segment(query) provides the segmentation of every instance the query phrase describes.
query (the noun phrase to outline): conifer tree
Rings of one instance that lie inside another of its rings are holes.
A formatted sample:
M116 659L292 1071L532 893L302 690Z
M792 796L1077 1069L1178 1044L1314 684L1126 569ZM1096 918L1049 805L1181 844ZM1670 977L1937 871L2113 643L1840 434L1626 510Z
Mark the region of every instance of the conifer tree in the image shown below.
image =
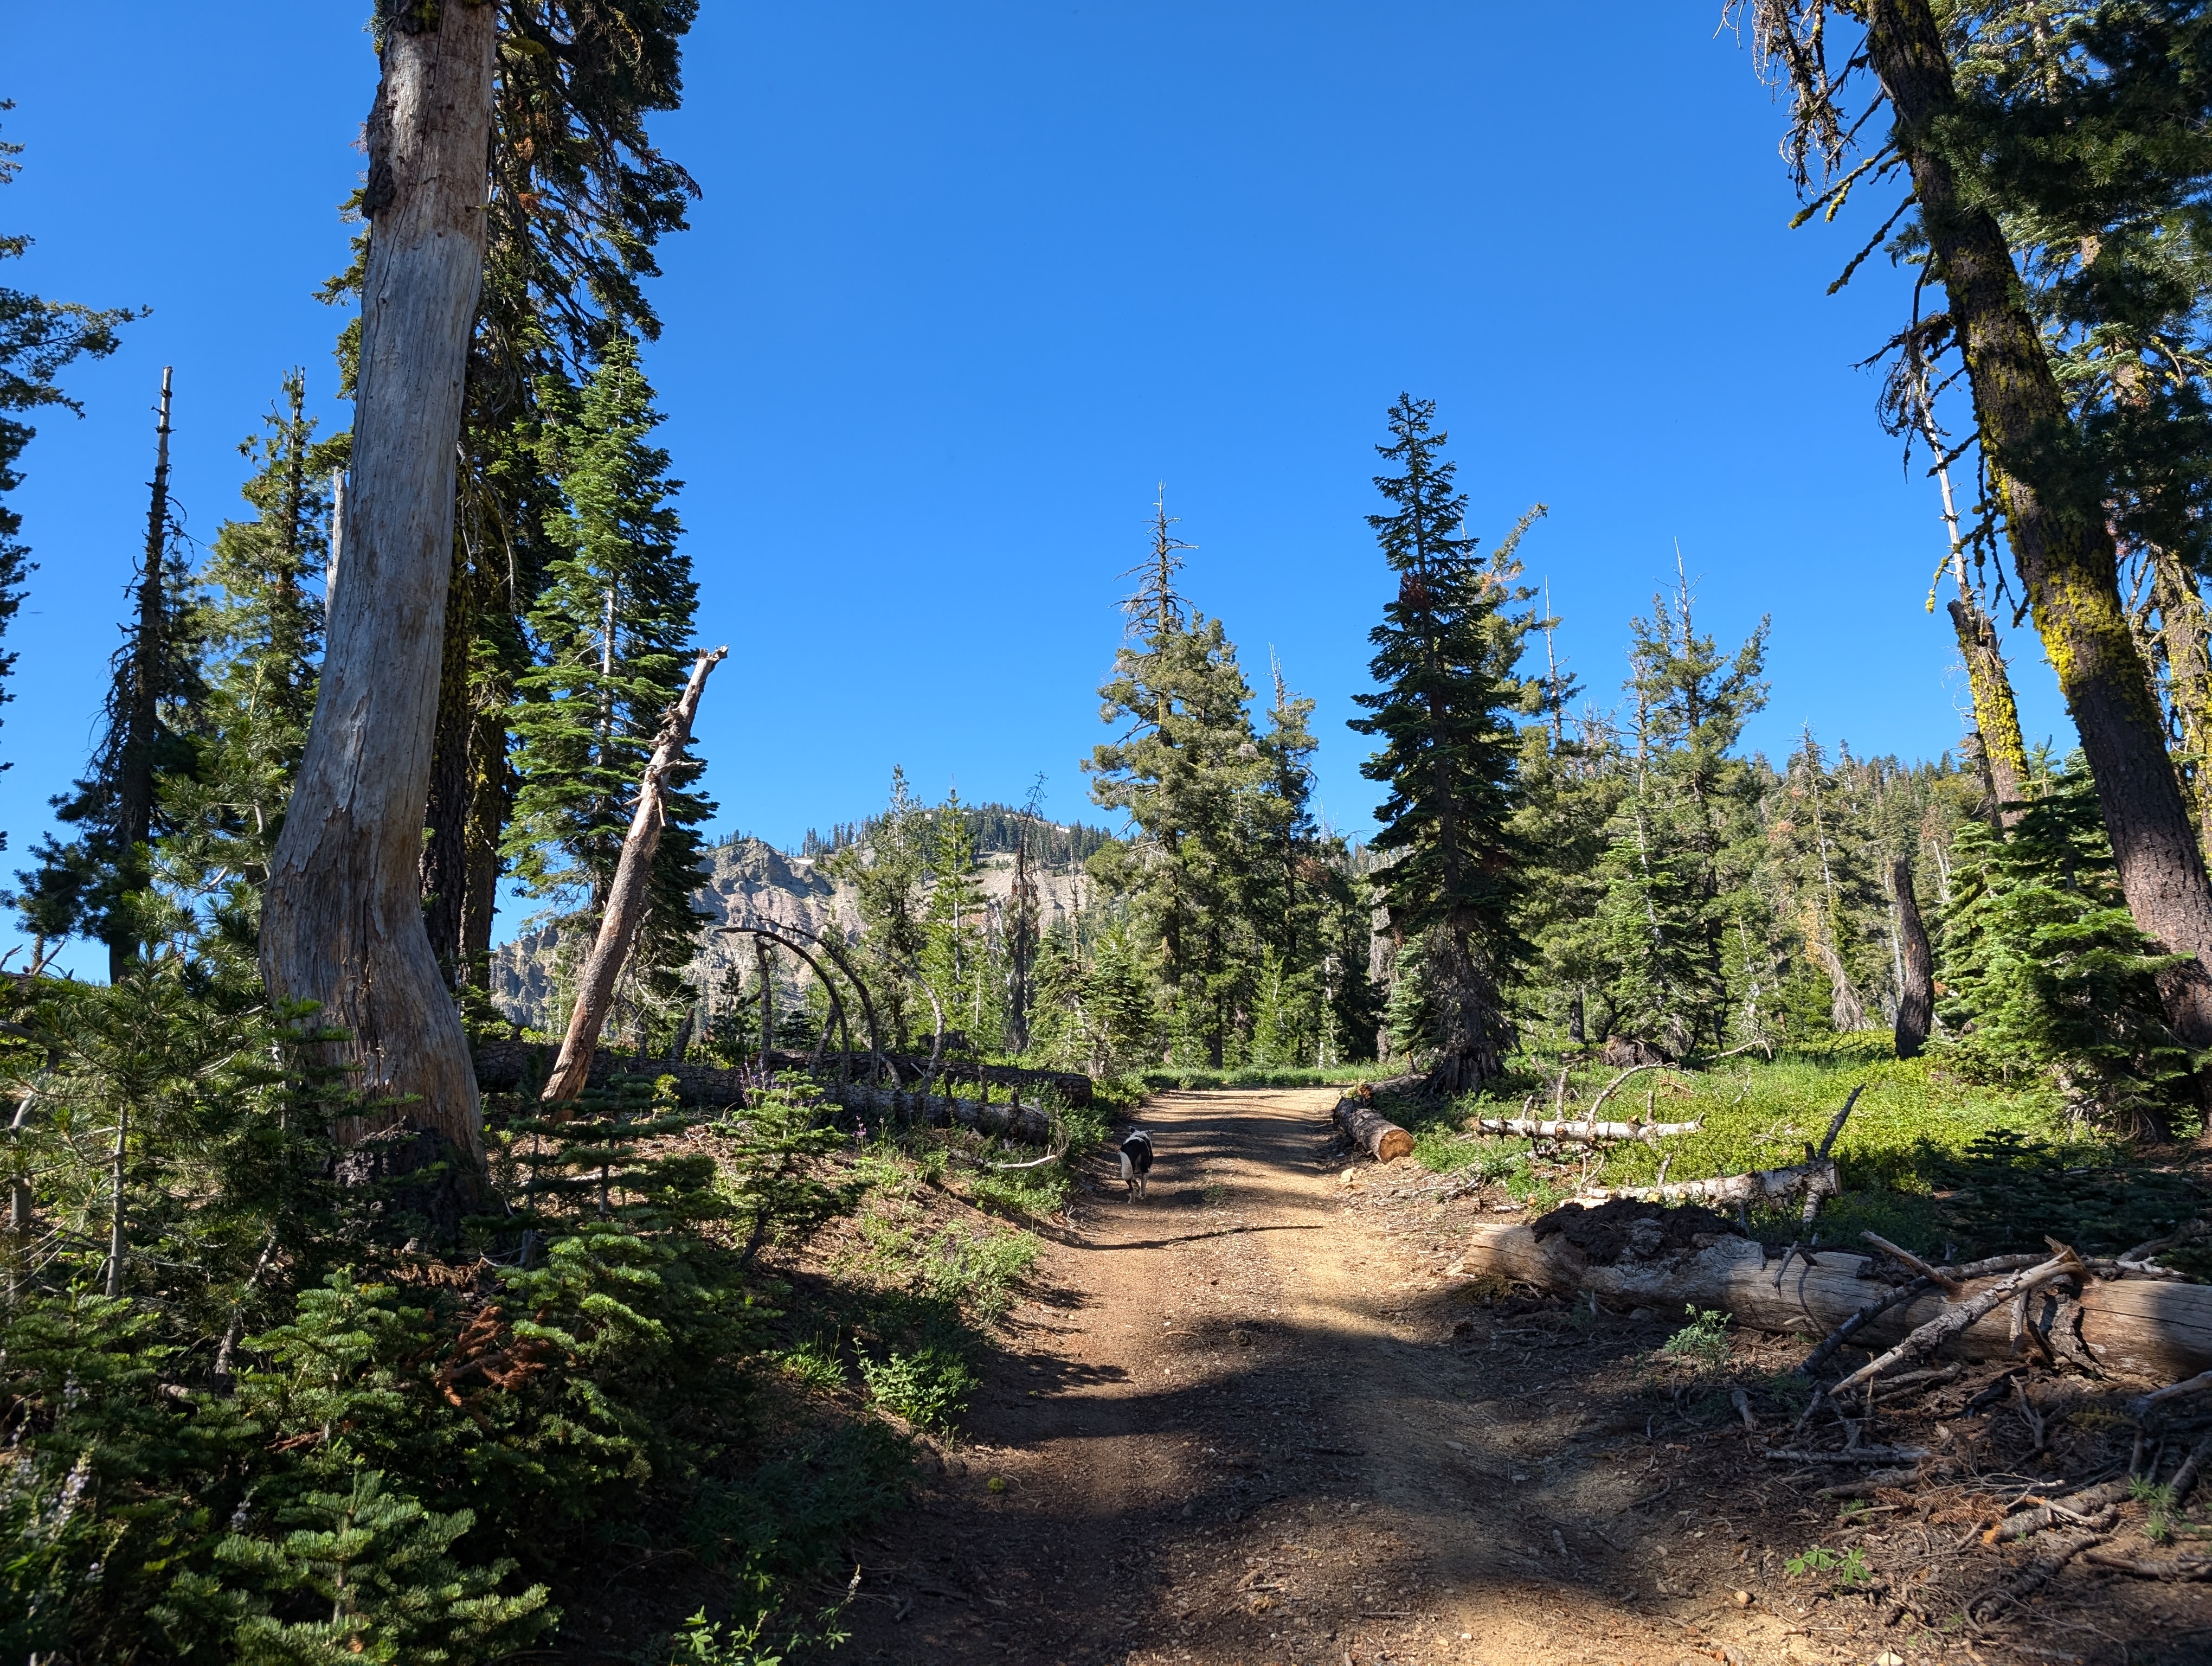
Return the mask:
M1142 939L1155 945L1158 998L1172 1034L1219 1068L1249 1015L1252 927L1247 883L1255 856L1252 815L1276 781L1248 713L1251 693L1221 621L1193 612L1173 585L1183 544L1170 536L1163 507L1156 507L1153 555L1138 593L1125 605L1138 638L1118 651L1114 674L1101 689L1103 721L1127 721L1121 739L1097 745L1085 763L1094 802L1126 812L1138 836L1115 866L1114 887L1128 897Z
M1389 788L1374 848L1390 860L1376 880L1400 944L1427 935L1420 961L1435 1085L1447 1091L1465 1091L1496 1077L1512 1034L1501 990L1528 952L1515 924L1522 854L1512 833L1517 742L1513 714L1522 703L1516 667L1530 616L1504 611L1528 593L1515 589L1514 550L1541 507L1524 517L1487 562L1477 558L1474 541L1462 536L1467 499L1455 489L1455 465L1442 455L1447 436L1433 429L1434 403L1402 394L1389 414L1393 441L1376 451L1400 471L1375 477L1392 510L1368 517L1398 587L1370 636L1376 691L1353 696L1370 714L1350 727L1383 743L1362 773Z
M213 906L219 939L250 958L258 924L258 888L282 825L312 714L323 634L319 582L326 570L331 473L342 463L344 441L319 445L304 409L305 374L296 368L284 379L282 400L265 420L264 432L239 447L255 471L241 489L254 518L222 523L203 569L205 662L195 772L167 785L164 807L177 832L163 852L164 879L190 908L203 901Z
M165 368L158 410L155 456L144 544L129 592L133 608L112 662L112 678L91 770L52 801L58 822L82 830L65 842L50 834L36 850L38 868L18 874L25 887L18 899L28 929L41 939L80 934L99 937L107 946L111 982L119 981L142 952L160 913L151 895L153 848L173 830L162 791L167 781L191 774L196 766L194 729L204 691L198 666L201 621L168 490L171 374Z
M1762 63L1792 87L1794 121L1784 149L1801 191L1824 181L1802 217L1840 199L1881 160L1848 165L1863 134L1902 163L1911 188L1874 241L1910 211L1906 240L1944 290L1939 342L1959 347L1983 458L2025 597L2084 743L2124 890L2138 927L2193 961L2160 982L2170 1023L2190 1046L2212 1045L2212 882L2165 744L2162 721L2118 584L2113 459L2081 401L2071 399L2021 269L2072 238L2072 257L2094 275L2105 239L2132 218L2140 242L2161 234L2141 206L2165 202L2191 211L2211 171L2203 82L2172 76L2175 47L2201 53L2207 21L2156 8L2063 8L2082 27L2055 50L2049 7L2015 4L1937 9L1928 0L1881 0L1847 9L1834 0L1753 0L1749 6ZM2196 409L2151 411L2147 454L2169 458L2168 437L2189 449ZM2084 320L2167 306L2161 297L2112 307L2099 274L2073 289L2089 300ZM1893 118L1886 133L1845 105L1865 76ZM1848 10L1864 26L1838 58L1831 14ZM2136 278L2116 259L2111 294L2123 295ZM2147 368L2144 341L2123 381Z
M529 621L537 660L521 677L509 721L515 735L516 810L505 842L517 875L531 895L566 899L571 921L594 923L611 885L642 769L666 711L684 687L697 591L671 500L682 483L667 478L668 453L649 441L659 419L631 344L617 344L548 441L566 503L548 530L558 549ZM692 959L698 917L692 906L702 851L696 828L713 806L681 786L667 797L667 824L654 856L648 910L629 964L634 994L658 1010L678 996L679 971Z
M927 940L921 917L933 836L928 812L913 795L901 768L894 768L886 811L869 828L866 840L842 847L829 860L830 873L854 885L863 935L860 956L867 970L870 989L889 1030L888 1043L902 1049L909 1043L917 1014L912 979Z
M948 1028L964 1031L972 1045L982 1046L995 1039L998 1003L994 1000L985 897L978 878L975 844L969 828L966 811L954 789L931 818L933 825L928 895L923 922L920 970L941 1005Z

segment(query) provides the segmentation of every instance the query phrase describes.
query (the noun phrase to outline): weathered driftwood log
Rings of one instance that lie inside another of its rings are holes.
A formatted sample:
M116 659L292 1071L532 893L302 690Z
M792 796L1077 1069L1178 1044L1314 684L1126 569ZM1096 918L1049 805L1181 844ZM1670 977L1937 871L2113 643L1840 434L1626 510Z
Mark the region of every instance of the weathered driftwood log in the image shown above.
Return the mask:
M1821 1249L1813 1264L1793 1256L1778 1284L1774 1262L1757 1242L1739 1237L1704 1234L1688 1248L1644 1256L1626 1253L1608 1265L1595 1262L1560 1234L1540 1241L1526 1225L1476 1226L1465 1257L1466 1271L1492 1273L1559 1293L1593 1292L1613 1300L1676 1311L1687 1305L1723 1310L1748 1328L1823 1337L1867 1305L1881 1287L1865 1274L1875 1263L1870 1258ZM2089 1280L2077 1301L2050 1288L2034 1293L2036 1323L2078 1323L2080 1340L2101 1369L2111 1376L2164 1383L2212 1369L2212 1287L2153 1280ZM1942 1315L1947 1304L1942 1291L1932 1288L1868 1321L1854 1342L1887 1347ZM2014 1344L2010 1316L2002 1305L1945 1341L1948 1350L1969 1359L2011 1358Z
M1832 1158L1816 1158L1808 1162L1778 1169L1657 1186L1598 1189L1579 1195L1575 1201L1588 1205L1618 1198L1671 1203L1768 1205L1790 1200L1837 1195L1840 1190L1838 1170Z
M1386 1164L1411 1154L1415 1146L1411 1134L1386 1118L1370 1104L1347 1097L1341 1098L1336 1108L1336 1119L1350 1142L1378 1162Z
M1700 1132L1702 1122L1640 1123L1613 1121L1586 1121L1512 1117L1476 1119L1476 1130L1481 1134L1565 1140L1585 1143L1636 1139L1654 1140Z

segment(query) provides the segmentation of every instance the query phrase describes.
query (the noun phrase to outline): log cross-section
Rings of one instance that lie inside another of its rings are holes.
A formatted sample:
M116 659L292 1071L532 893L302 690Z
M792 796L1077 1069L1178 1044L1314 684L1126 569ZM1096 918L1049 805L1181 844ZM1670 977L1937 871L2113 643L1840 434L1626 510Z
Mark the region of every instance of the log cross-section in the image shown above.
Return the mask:
M1391 1122L1369 1104L1347 1097L1341 1098L1336 1109L1336 1120L1352 1144L1379 1163L1386 1164L1411 1154L1415 1146L1412 1134Z

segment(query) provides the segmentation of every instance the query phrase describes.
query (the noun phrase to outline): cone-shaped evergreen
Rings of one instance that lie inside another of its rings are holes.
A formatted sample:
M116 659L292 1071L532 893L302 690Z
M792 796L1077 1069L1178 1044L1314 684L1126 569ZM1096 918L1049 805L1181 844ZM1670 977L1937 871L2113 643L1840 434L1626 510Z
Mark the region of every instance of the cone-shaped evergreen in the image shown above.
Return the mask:
M1354 696L1371 714L1350 726L1383 742L1362 774L1389 787L1375 849L1395 859L1376 878L1398 939L1431 933L1422 963L1428 985L1436 1085L1452 1091L1473 1087L1497 1075L1511 1033L1498 989L1527 951L1514 922L1522 854L1511 829L1522 685L1515 672L1531 615L1506 614L1506 604L1526 596L1512 586L1514 548L1540 507L1524 518L1487 562L1477 558L1475 541L1460 536L1467 501L1455 488L1455 465L1441 455L1447 436L1433 429L1434 403L1402 395L1389 416L1394 441L1377 453L1403 471L1375 478L1392 511L1368 517L1399 587L1370 640L1377 650L1370 668L1380 690Z
M559 549L530 618L537 662L521 676L511 720L518 789L505 847L530 894L565 899L580 935L594 929L663 713L683 690L697 593L671 499L681 483L667 478L668 453L649 441L659 419L632 344L620 340L547 442L567 505L548 530ZM696 830L713 806L681 786L700 766L682 769L654 860L648 913L629 964L629 1013L635 1019L678 1002L683 994L678 973L692 958L698 917L691 906L702 850Z

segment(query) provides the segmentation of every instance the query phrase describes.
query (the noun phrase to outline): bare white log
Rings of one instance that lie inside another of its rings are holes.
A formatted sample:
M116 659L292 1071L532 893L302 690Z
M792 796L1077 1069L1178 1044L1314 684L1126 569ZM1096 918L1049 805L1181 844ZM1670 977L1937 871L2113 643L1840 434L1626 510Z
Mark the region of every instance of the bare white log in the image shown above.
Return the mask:
M1618 1197L1674 1203L1731 1204L1776 1203L1794 1199L1835 1195L1840 1189L1838 1170L1832 1158L1817 1158L1806 1163L1778 1169L1656 1186L1597 1189L1578 1195L1575 1201L1587 1205Z
M665 818L666 777L682 763L707 678L727 654L726 647L699 654L683 694L665 715L653 752L641 777L638 801L623 845L593 945L586 961L560 1053L540 1097L544 1103L563 1103L577 1099L588 1084L592 1058L619 977L644 916L651 869Z
M1513 1117L1508 1118L1476 1118L1475 1134L1559 1140L1590 1144L1637 1139L1653 1140L1701 1132L1703 1122L1631 1122L1610 1121L1567 1120Z
M370 1096L410 1101L388 1115L356 1117L341 1133L356 1139L405 1116L449 1137L482 1164L481 1110L465 1036L422 922L419 871L453 546L455 460L464 380L483 266L497 7L486 0L453 0L394 17L384 37L379 89L364 132L369 167L362 210L369 224L341 581L328 615L327 645L308 741L265 889L259 958L272 995L319 1004L322 1021L349 1033L334 1051Z
M1870 1277L1874 1259L1823 1249L1814 1265L1794 1258L1778 1287L1772 1260L1758 1243L1730 1235L1675 1256L1596 1266L1559 1235L1539 1242L1526 1225L1475 1226L1463 1261L1468 1274L1491 1273L1563 1295L1591 1291L1607 1300L1679 1313L1685 1305L1722 1309L1751 1329L1823 1337L1867 1307L1881 1286ZM2165 1383L2212 1370L2212 1287L2146 1279L2091 1280L2078 1298L2079 1335L2088 1353L2109 1377ZM1933 1287L1865 1322L1851 1340L1856 1344L1887 1347L1944 1313L1948 1304L1941 1290ZM1995 1306L1941 1341L1945 1352L1970 1359L2013 1358L2012 1328L2004 1307L2016 1285ZM1973 1292L1986 1286L1974 1266L1950 1270Z

